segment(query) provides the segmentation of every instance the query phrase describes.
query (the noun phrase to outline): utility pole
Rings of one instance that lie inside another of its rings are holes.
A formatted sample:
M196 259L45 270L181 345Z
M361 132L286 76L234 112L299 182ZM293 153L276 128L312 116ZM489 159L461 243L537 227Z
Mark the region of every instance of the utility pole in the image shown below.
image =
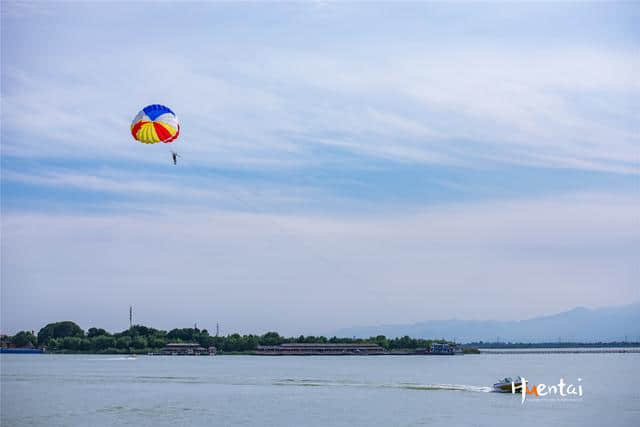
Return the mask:
M132 321L133 317L132 312L132 307L130 304L129 311L129 316L130 326L130 330L132 327Z
M219 335L219 324L217 321L216 326L216 337L220 336Z

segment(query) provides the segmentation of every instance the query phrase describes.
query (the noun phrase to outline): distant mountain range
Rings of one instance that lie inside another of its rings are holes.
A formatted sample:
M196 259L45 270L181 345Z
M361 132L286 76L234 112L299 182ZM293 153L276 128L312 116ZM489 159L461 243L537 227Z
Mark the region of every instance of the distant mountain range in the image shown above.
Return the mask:
M388 337L409 336L416 338L442 338L454 340L461 343L482 341L487 342L528 342L532 343L564 341L579 342L612 341L640 341L640 302L629 305L594 309L580 307L557 314L518 321L431 320L413 324L406 324L354 327L341 329L332 334L341 337L366 337L384 335Z

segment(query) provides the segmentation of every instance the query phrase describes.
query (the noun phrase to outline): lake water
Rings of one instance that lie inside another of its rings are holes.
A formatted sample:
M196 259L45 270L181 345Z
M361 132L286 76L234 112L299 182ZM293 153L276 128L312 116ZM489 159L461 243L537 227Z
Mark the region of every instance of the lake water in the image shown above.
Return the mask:
M525 354L503 355L482 354L460 356L280 357L238 356L192 357L141 356L136 359L104 355L1 355L1 426L113 426L126 425L147 426L228 425L257 426L455 426L462 425L491 426L507 425L530 426L640 426L640 354ZM565 382L583 385L582 398L553 396L537 397L530 395L522 405L520 395L491 393L490 387L498 378L521 374L533 383L557 384L561 377Z

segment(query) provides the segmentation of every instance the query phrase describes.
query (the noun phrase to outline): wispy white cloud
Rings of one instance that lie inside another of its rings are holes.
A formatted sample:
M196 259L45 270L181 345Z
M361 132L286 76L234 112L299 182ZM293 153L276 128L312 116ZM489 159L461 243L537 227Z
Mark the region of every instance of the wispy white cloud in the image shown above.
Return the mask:
M580 194L557 198L431 208L392 216L311 216L194 211L168 206L148 214L82 215L9 214L3 216L2 328L37 327L46 322L69 317L71 303L74 318L84 324L119 328L118 313L132 301L146 323L166 327L194 322L210 327L222 318L226 330L259 331L276 328L286 333L324 332L330 328L362 323L414 321L451 317L451 306L461 318L495 318L498 305L501 318L520 318L562 310L576 305L599 306L638 300L638 257L640 240L637 213L640 208L637 198L596 194ZM294 327L282 313L299 318ZM100 305L87 310L87 301L100 301ZM330 320L325 316L328 305L334 311ZM190 309L172 311L176 305Z
M298 206L303 206L315 198L321 197L325 199L331 197L320 189L300 184L292 184L281 183L273 184L256 182L236 183L227 178L216 175L185 179L172 174L124 172L116 169L104 168L89 173L65 169L48 171L43 173L24 173L4 170L2 176L5 183L17 183L44 188L80 192L102 196L106 194L114 196L113 200L100 202L99 209L111 211L115 209L124 212L138 212L142 211L164 213L168 202L179 204L181 209L188 212L197 211L207 208L213 211L234 209L238 211L266 212L285 206L293 209ZM95 207L95 201L82 202L82 198L61 203L49 202L59 209L69 202L73 209Z
M47 66L29 66L20 60L3 61L3 150L11 155L133 158L146 163L153 148L136 146L128 134L129 120L143 104L160 101L171 105L183 120L183 137L177 145L199 162L214 164L289 167L319 160L323 149L300 144L296 136L304 133L310 140L331 144L367 157L434 164L481 164L491 159L508 163L629 173L637 173L632 162L640 141L634 126L640 107L640 82L635 72L640 66L635 50L617 46L564 46L519 51L516 45L451 43L443 46L402 42L390 34L388 39L374 46L361 39L344 35L342 50L322 48L313 50L268 44L268 40L192 45L192 31L166 44L169 59L147 50L146 41L132 36L126 47L113 46L76 52L83 45L79 39L74 49L52 46ZM79 22L77 31L90 31ZM138 29L125 27L120 30L134 33ZM188 43L189 49L176 48Z
M640 88L637 37L621 13L606 19L607 11L634 5L590 6L599 10L531 4L518 8L404 4L354 5L160 4L143 12L155 25L141 31L135 12L143 6L129 3L44 5L40 12L5 1L2 16L2 328L34 327L67 317L71 306L80 323L119 328L114 319L132 301L144 321L161 327L221 320L238 330L279 329L286 333L317 332L358 323L407 322L448 316L454 306L462 317L503 317L520 318L579 305L617 304L638 298L638 199L633 174L638 174ZM183 155L177 168L168 164L169 145L138 145L129 134L129 122L140 107L157 101L172 106L183 122L181 137L174 147ZM562 182L549 184L557 176L585 193L560 197ZM432 182L447 189L448 205L433 203L444 190L420 188ZM478 192L496 199L507 193L520 199L478 203ZM526 172L522 165L573 171ZM293 326L281 313L303 320ZM519 177L526 182L501 191Z

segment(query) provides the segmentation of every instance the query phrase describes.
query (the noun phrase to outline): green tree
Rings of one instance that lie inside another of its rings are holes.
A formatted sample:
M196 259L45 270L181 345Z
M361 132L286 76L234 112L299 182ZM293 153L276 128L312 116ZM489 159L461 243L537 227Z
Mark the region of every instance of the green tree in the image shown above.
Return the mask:
M197 341L202 347L207 348L213 345L214 345L214 337L211 337L206 329L201 331L197 338Z
M84 332L78 325L71 321L62 321L48 324L38 332L38 345L47 345L48 341L52 338L80 337L84 337Z
M133 339L131 343L132 347L136 349L142 349L146 348L148 344L146 338L138 336Z
M109 333L105 330L101 328L97 328L93 327L87 331L87 337L89 338L93 338L98 336L109 335Z
M235 333L235 334L228 335L225 340L224 347L224 351L234 352L235 351L241 351L242 345L242 338L239 334Z
M81 349L82 339L82 338L74 336L72 337L63 337L61 347L66 350L69 350L76 351Z
M114 337L105 335L99 335L92 339L93 343L93 348L96 350L105 350L116 346L116 340Z
M196 328L181 328L179 329L177 328L172 330L167 334L167 338L171 341L175 340L179 340L185 342L197 342L200 335L200 330Z
M153 348L154 349L158 349L162 348L167 345L167 340L164 338L156 336L154 336L148 340L149 347Z
M243 345L243 351L248 351L255 350L259 344L259 337L254 335L246 335L242 337L244 342Z
M116 346L119 349L127 349L132 346L131 345L131 338L127 336L124 336L117 339Z
M276 332L267 332L267 333L261 336L259 341L261 345L266 345L270 346L282 344L284 341L283 337L282 337Z
M412 337L406 336L404 336L400 338L396 338L390 341L389 346L390 348L399 349L405 349L416 348L417 346L417 340L410 338Z
M389 340L383 335L379 335L374 338L372 336L372 342L376 344L383 348L388 349L389 347Z
M37 338L32 332L28 331L21 331L11 338L11 342L15 347L19 347L36 346L37 342Z
M143 337L152 336L159 332L159 331L153 328L148 327L141 325L134 325L129 331L131 332L131 336L141 336Z

